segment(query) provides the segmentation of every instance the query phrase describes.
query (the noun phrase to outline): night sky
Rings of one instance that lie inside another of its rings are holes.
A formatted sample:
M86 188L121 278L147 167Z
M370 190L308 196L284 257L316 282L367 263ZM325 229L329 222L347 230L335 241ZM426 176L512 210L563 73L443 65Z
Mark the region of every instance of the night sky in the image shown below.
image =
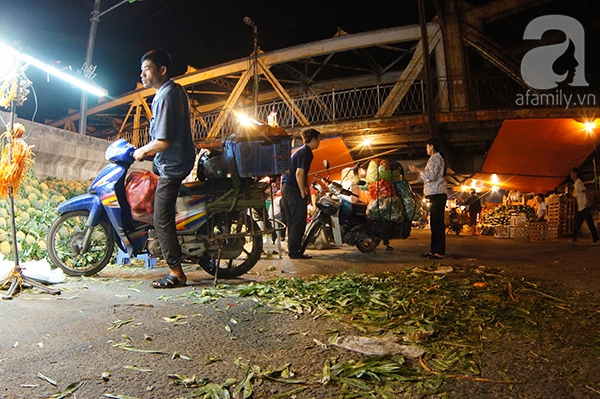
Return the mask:
M135 89L139 78L139 59L145 52L154 48L163 48L172 54L176 75L184 73L187 65L202 68L245 57L253 51L253 28L244 24L243 17L250 17L258 27L259 46L266 52L295 45L332 37L339 27L350 33L354 33L395 26L418 23L417 0L279 0L144 0L124 4L102 16L99 23L92 64L97 65L95 81L114 97ZM46 63L55 63L56 67L80 70L85 58L94 0L0 0L0 42L16 47ZM32 82L37 98L37 112L34 120L57 119L67 114L69 108L78 110L81 92L54 77L49 78L37 68L30 67L25 74ZM18 116L32 120L36 107L33 89L23 106L17 107ZM107 10L121 0L103 0L101 11ZM428 9L429 18L433 17L433 9Z

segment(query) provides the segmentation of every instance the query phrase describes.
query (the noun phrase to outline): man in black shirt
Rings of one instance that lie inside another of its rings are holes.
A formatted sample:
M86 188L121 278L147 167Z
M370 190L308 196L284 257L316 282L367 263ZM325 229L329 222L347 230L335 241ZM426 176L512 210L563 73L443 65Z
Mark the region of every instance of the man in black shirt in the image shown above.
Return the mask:
M288 249L290 258L295 259L310 259L311 257L303 253L301 249L301 242L306 227L307 217L307 200L310 199L310 190L309 186L308 175L313 157L312 151L319 147L319 140L320 132L314 129L309 129L302 132L304 145L292 155L291 160L290 172L285 174L282 178L282 194L281 205L288 232Z

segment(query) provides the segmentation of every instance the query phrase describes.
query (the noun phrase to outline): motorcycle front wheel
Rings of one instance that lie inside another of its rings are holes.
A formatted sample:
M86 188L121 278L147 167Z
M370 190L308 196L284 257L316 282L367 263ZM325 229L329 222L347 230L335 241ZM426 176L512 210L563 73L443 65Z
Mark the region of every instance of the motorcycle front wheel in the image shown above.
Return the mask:
M84 240L87 228L86 223L89 217L89 212L85 210L64 213L55 220L49 230L47 238L47 248L50 259L54 265L60 267L68 276L92 276L104 268L109 262L114 250L114 237L111 233L110 226L105 222L101 223L93 228L89 234L89 243L84 250Z
M306 232L302 240L301 245L301 253L304 253L308 245L314 243L320 231L322 226L322 222L319 217L314 218L316 219L311 220L309 224Z
M211 235L215 238L216 247L221 247L220 260L218 251L211 250L210 253L206 252L198 261L200 266L207 272L213 276L217 273L217 278L234 278L246 273L257 263L261 256L263 243L261 234L257 223L248 213L241 211L238 213L229 213L216 216Z

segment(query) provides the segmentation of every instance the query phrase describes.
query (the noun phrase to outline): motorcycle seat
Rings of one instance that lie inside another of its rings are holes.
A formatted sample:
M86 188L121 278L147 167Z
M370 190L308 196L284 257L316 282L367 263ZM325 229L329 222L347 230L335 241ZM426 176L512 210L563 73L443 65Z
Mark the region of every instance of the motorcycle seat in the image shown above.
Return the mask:
M233 188L233 181L230 179L213 179L215 180L203 181L195 181L183 183L180 188L179 192L179 196L202 195L206 195L211 194L213 195L226 192Z
M198 195L202 195L207 194L210 190L204 182L198 181L191 182L187 182L182 184L180 188L179 195L181 196Z
M362 202L355 202L357 203L352 203L352 209L353 213L360 215L366 215L367 205L366 203Z

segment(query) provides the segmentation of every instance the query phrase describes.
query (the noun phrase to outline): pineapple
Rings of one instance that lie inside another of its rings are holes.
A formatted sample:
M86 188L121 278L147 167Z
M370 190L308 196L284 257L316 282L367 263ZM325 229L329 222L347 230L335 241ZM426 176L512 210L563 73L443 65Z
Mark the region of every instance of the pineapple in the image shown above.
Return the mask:
M12 251L12 247L9 241L2 241L0 244L0 253L2 253L4 255L9 255Z

